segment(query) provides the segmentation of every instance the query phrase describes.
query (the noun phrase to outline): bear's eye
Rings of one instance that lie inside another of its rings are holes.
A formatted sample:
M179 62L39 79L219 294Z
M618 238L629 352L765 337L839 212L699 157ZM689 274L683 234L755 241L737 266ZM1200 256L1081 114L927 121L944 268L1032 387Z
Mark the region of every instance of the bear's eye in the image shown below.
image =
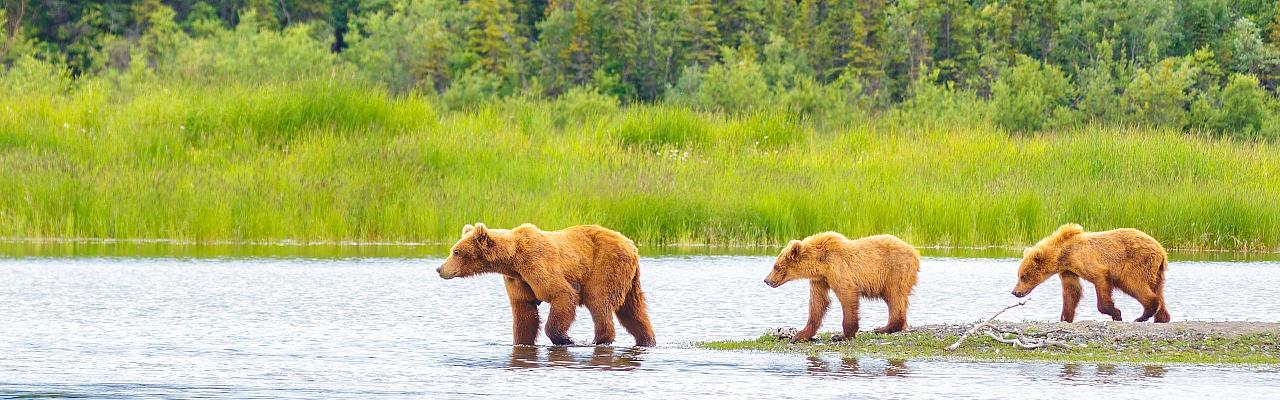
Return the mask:
M455 256L461 256L461 252L460 251L455 249L455 250L452 251L452 255Z

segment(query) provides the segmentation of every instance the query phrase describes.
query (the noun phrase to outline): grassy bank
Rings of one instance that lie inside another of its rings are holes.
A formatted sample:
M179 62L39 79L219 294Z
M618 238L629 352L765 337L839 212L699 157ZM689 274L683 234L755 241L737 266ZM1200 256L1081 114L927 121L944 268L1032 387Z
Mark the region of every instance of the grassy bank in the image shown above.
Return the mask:
M708 342L699 345L709 349L781 352L814 355L822 353L836 353L842 356L868 356L895 359L949 359L995 361L1044 361L1069 362L1230 364L1280 364L1280 349L1277 345L1278 333L1273 326L1268 330L1251 329L1247 332L1230 334L1203 332L1189 326L1199 324L1219 325L1233 323L1189 323L1188 327L1169 333L1146 335L1118 335L1113 332L1079 336L1065 340L1074 348L1047 347L1035 349L1017 349L986 336L978 335L971 337L955 351L947 351L947 347L956 341L963 329L941 326L918 327L904 333L890 334L860 333L854 340L834 343L826 340L831 334L821 335L823 339L814 342L793 344L768 334L753 340Z
M993 127L980 104L938 110L887 112L873 119L854 113L814 122L781 112L729 115L660 106L619 106L599 98L569 96L558 101L512 99L467 111L447 111L430 98L389 98L380 91L305 79L299 83L253 86L196 87L143 85L123 91L106 84L89 84L61 93L9 93L0 100L0 236L11 238L170 238L197 241L451 241L464 223L482 221L496 227L532 222L546 229L593 222L617 229L642 243L774 244L822 230L837 230L851 236L891 232L919 245L1019 245L1035 241L1063 222L1074 221L1094 229L1128 226L1144 229L1173 248L1280 250L1280 144L1226 141L1167 131L1099 127L1031 136L1010 135Z

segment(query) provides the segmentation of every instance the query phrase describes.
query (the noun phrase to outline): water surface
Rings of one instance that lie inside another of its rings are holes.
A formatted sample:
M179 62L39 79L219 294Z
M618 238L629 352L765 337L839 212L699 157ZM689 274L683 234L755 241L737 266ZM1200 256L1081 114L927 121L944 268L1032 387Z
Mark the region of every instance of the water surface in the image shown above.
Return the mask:
M1133 398L1229 396L1234 399L1271 398L1280 382L1280 369L1269 367L962 362L816 356L701 350L690 344L706 340L754 338L769 327L803 325L806 313L808 285L797 281L772 290L763 284L771 257L645 257L641 274L660 346L648 349L630 348L632 339L619 328L619 347L549 347L510 346L510 316L499 276L443 281L433 272L441 260L426 258L322 259L270 258L180 259L101 257L0 259L0 396L139 398L462 398L466 397L801 398L1038 398L1047 396ZM1167 302L1174 319L1280 321L1280 303L1271 296L1280 284L1280 263L1174 262L1168 274ZM924 263L909 317L911 324L967 322L979 319L1010 303L1016 260L929 258ZM1007 319L1054 320L1060 307L1059 286L1055 278L1035 290L1028 305L1008 311ZM869 330L886 322L884 303L864 300L862 327ZM589 314L581 308L571 336L591 339ZM1078 318L1098 321L1089 285ZM1138 316L1141 307L1129 297L1116 296L1127 320ZM828 331L839 328L839 313L833 310L825 324Z

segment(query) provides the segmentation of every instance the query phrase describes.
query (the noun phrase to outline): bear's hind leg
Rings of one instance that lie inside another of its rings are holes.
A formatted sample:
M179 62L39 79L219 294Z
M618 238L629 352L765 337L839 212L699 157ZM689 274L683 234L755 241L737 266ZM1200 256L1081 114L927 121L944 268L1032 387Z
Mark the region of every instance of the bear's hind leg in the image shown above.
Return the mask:
M909 306L909 300L907 296L897 293L886 293L884 297L888 307L889 317L888 323L883 327L875 329L873 332L878 333L892 333L904 330L907 324L907 310Z
M587 308L590 312L594 325L595 336L594 345L608 345L612 344L615 338L614 317L614 313L611 306L597 304L588 300Z
M1097 309L1102 313L1110 316L1115 321L1121 321L1122 319L1120 310L1115 307L1112 297L1112 287L1109 281L1094 282L1097 298Z
M1157 290L1156 294L1158 302L1158 310L1154 316L1154 322L1159 323L1166 323L1170 322L1171 318L1166 305L1164 297L1162 292L1158 291Z
M628 332L635 338L636 346L647 347L657 345L647 312L644 294L640 289L638 275L634 280L631 288L624 301L616 312L618 320Z
M1138 287L1124 291L1139 301L1143 308L1143 312L1140 317L1135 320L1135 322L1146 322L1157 313L1160 307L1160 301L1156 294L1144 286L1138 284Z
M572 345L573 341L568 337L568 331L576 316L576 308L578 305L578 296L575 294L568 294L550 301L551 305L550 314L545 328L546 334L553 344L558 345Z

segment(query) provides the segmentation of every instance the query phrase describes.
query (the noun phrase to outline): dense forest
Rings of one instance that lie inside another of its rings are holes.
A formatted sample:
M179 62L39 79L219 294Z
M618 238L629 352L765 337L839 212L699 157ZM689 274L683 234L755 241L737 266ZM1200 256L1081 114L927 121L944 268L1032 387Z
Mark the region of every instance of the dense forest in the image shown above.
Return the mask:
M1280 80L1280 27L1275 0L1012 0L1006 1L644 0L371 0L149 0L86 2L58 0L5 0L3 45L0 59L11 71L8 85L31 85L31 75L51 67L67 77L106 77L116 82L144 79L196 82L284 81L305 76L347 74L399 94L439 95L449 107L464 107L494 98L517 95L556 97L573 90L597 93L626 102L668 102L730 112L779 106L803 114L847 106L875 110L936 101L939 95L992 101L992 119L1012 131L1031 131L1098 122L1167 127L1242 137L1277 137L1280 124L1274 92Z
M2 0L0 64L0 238L180 239L201 242L446 242L456 237L459 225L481 221L500 227L530 222L549 228L593 222L619 230L643 244L772 245L827 229L855 236L891 232L920 245L1016 245L1034 242L1067 220L1092 228L1135 227L1153 234L1170 247L1274 251L1280 243L1280 95L1280 26L1275 2L1210 0L824 1L820 0L672 1L351 0L117 1Z

